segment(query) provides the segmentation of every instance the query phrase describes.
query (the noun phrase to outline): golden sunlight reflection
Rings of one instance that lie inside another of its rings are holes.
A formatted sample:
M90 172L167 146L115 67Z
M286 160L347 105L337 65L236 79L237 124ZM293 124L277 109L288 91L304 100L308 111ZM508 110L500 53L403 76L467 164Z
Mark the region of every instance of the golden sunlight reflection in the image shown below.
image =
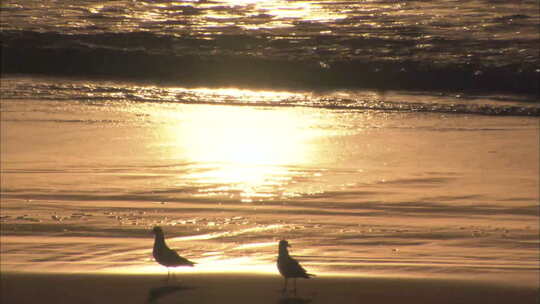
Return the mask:
M255 258L246 256L242 257L225 258L218 256L212 256L198 259L195 267L183 267L171 268L171 272L179 274L184 273L196 273L200 274L209 273L227 273L276 274L276 265L272 262L259 260ZM145 265L134 266L116 267L103 270L103 272L129 274L162 274L167 275L167 271L165 267L157 264L149 259Z
M195 267L179 267L174 269L175 273L247 273L252 273L267 274L276 272L274 261L275 257L275 250L267 250L265 254L250 256L242 253L243 250L251 250L255 248L269 248L276 247L276 241L265 242L243 243L224 250L208 251L201 254L201 257L193 261L197 262ZM204 240L213 240L225 237L238 236L246 234L278 229L283 228L283 224L270 224L256 227L250 227L234 231L229 231L171 238L167 239L174 249L179 242L190 242ZM145 260L143 265L115 266L105 270L106 272L119 273L152 273L157 274L166 273L166 269L162 266L157 264L149 255ZM139 251L146 252L149 250L137 250L129 253L133 255Z
M229 231L214 233L205 234L171 238L167 239L170 241L184 241L205 240L216 239L220 237L225 237L237 236L243 234L250 233L254 233L271 230L278 229L286 226L282 224L273 224L271 225L259 226L242 229L234 231ZM261 243L259 246L263 246Z
M288 18L299 19L309 21L329 21L348 17L347 15L339 11L331 10L311 1L297 1L293 2L287 1L253 0L225 0L224 3L231 6L253 6L253 11L266 14L277 19L281 19L286 23ZM277 24L277 28L284 25Z
M280 188L292 179L294 172L289 166L308 163L313 156L310 149L310 139L317 136L317 131L309 126L310 122L304 120L300 110L292 108L286 111L262 107L257 108L236 106L178 105L155 114L168 122L159 131L161 149L170 155L166 157L194 164L194 168L188 175L183 171L182 176L197 184L208 186L200 194L206 196L227 193L236 193L242 201L249 202L258 198L266 198L276 195ZM194 89L191 93L200 96L213 103L218 103L233 99L245 101L282 100L287 93L279 92L261 92L231 89Z
M276 2L272 0L225 0L224 2L228 3L230 5L247 5L258 4Z

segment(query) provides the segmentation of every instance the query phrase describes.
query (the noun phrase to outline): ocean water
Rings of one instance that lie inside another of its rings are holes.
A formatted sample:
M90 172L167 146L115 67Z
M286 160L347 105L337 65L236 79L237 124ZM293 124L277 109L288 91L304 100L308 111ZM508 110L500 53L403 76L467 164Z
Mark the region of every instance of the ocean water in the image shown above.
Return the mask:
M340 87L387 89L501 92L514 92L538 95L540 70L538 25L540 20L539 1L496 1L492 0L470 1L378 1L269 1L263 0L195 1L35 1L7 0L0 5L2 53L2 71L13 73L34 73L70 76L124 78L184 85L250 86L269 88L331 88Z
M170 246L198 264L194 269L180 270L202 272L230 271L276 273L277 241L288 238L292 252L310 272L320 275L453 277L532 285L539 281L539 122L538 83L540 72L538 21L538 1L196 1L91 1L2 1L0 14L2 50L1 107L0 263L3 271L42 272L116 272L161 273L165 271L151 259L152 226L162 225Z

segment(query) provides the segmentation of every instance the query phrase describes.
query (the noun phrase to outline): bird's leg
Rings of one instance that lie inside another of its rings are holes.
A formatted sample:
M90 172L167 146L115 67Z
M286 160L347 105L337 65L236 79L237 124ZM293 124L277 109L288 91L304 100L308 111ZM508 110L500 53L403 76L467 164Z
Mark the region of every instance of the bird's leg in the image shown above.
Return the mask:
M167 267L168 272L167 281L168 283L170 280L170 269L171 268Z
M282 290L282 293L285 294L287 290L287 285L288 279L286 278L284 278L284 286Z
M294 296L296 296L296 289L297 291L296 284L296 278L294 278Z

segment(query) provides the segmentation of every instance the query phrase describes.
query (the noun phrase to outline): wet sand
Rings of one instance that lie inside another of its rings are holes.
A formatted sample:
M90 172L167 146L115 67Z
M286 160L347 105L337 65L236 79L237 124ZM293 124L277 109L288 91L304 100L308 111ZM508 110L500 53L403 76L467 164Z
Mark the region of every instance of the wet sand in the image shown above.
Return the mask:
M298 295L281 295L282 279L277 275L247 274L177 274L175 279L166 283L164 275L45 274L2 273L1 288L1 303L185 303L279 303L416 303L538 303L538 290L534 287L522 287L453 280L398 278L319 277L309 280L298 281Z
M112 103L108 104L65 101L2 100L0 239L1 303L146 303L151 295L166 293L155 303L465 303L537 303L538 268L538 120L531 118L372 111L340 111L294 107L271 108L163 103ZM181 289L162 282L167 272L152 260L152 226L163 226L169 246L199 265L192 271L179 274ZM317 279L299 282L299 301L281 297L281 280L275 267L278 240L287 238L293 246L292 253ZM104 85L100 90L108 92L112 89Z

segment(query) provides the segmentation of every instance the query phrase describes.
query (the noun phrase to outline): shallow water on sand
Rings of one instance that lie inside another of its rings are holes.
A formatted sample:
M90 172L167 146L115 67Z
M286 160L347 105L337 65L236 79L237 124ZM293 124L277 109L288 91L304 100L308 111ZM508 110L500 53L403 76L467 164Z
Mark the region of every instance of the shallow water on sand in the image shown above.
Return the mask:
M293 246L291 251L309 271L321 275L330 274L402 276L445 276L493 278L509 283L532 284L538 280L538 143L539 129L537 117L509 117L428 112L259 105L255 106L158 102L78 101L58 98L28 99L2 99L1 158L1 271L153 272L164 271L151 258L151 226L162 225L170 246L198 264L195 268L181 271L218 272L277 272L274 265L278 239L288 239ZM269 94L304 94L296 92L243 92L240 99L254 93L260 99Z

